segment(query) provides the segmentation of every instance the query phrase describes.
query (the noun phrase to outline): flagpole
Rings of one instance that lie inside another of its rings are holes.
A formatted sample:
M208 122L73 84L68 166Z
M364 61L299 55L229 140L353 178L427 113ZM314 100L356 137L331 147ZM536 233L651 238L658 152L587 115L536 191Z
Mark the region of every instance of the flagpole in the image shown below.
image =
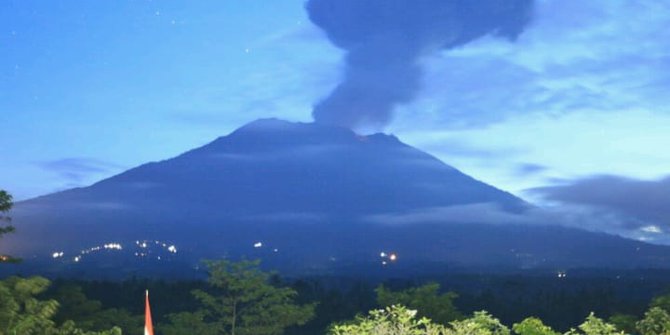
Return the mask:
M149 301L149 293L148 288L145 292L145 320L144 335L154 335L152 321L150 306Z

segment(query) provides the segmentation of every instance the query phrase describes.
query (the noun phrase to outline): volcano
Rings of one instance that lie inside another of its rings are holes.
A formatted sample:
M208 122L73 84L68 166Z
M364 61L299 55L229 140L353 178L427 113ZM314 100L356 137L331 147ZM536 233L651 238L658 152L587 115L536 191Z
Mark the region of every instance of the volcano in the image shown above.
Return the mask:
M260 257L277 268L297 271L328 272L350 269L368 270L393 266L417 269L430 263L431 269L454 267L540 268L593 267L666 267L670 266L669 248L630 240L615 236L553 225L549 222L519 222L532 206L513 195L477 180L390 135L378 134L363 136L344 128L311 123L295 123L274 119L262 119L250 123L208 144L167 160L145 164L86 187L67 190L18 203L12 215L18 232L4 240L3 250L26 258L94 268L106 262L94 252L108 250L106 257L113 257L115 251L126 250L124 265L131 272L143 266L133 258L160 260L162 254L146 245L163 247L168 251L161 260L179 259L186 264L194 265L202 258L231 257Z

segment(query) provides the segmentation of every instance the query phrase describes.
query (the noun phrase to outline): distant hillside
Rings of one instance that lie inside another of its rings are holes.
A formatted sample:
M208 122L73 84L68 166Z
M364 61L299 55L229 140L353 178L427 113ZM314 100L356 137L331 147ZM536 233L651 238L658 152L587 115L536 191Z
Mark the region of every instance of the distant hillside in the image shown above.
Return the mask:
M347 129L316 124L294 123L273 119L254 121L204 146L164 161L145 164L87 187L69 190L18 203L13 214L19 232L5 241L3 247L30 259L52 257L54 252L64 252L53 261L73 262L79 254L78 264L94 267L105 262L81 253L85 249L111 242L122 244L129 258L156 257L158 251L142 256L141 240L164 241L180 250L166 255L192 264L202 257L240 256L262 256L277 267L303 271L330 271L334 269L356 268L357 264L379 264L389 261L380 257L381 252L398 252L398 259L388 266L402 267L427 262L455 266L523 268L581 266L620 267L668 267L670 248L655 246L607 235L537 224L521 225L506 221L506 215L500 215L478 222L480 215L460 216L463 210L476 211L492 208L511 217L521 214L530 206L512 195L477 180L425 153L400 142L396 137L383 134L360 136ZM136 267L129 259L125 266Z

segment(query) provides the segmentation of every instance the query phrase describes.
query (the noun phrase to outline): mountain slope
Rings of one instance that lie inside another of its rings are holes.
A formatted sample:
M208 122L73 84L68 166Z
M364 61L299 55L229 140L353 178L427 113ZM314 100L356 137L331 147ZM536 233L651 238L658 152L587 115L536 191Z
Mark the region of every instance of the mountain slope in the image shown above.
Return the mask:
M427 154L402 143L395 137L382 134L360 136L344 128L265 119L253 122L204 146L167 160L143 165L89 186L45 196L19 203L14 216L20 233L7 245L11 250L25 256L43 256L67 248L67 255L73 255L97 242L149 240L167 240L178 245L190 260L225 255L266 255L282 267L320 269L359 262L378 262L379 250L402 250L406 260L440 262L463 265L520 267L577 265L622 266L622 260L645 266L664 266L666 259L660 256L667 249L609 236L556 227L513 225L505 219L523 213L528 205L516 197L470 177ZM496 208L502 215L485 222L453 214L464 208ZM611 250L598 249L598 245L625 251L613 259ZM398 223L396 218L409 216L418 222ZM574 257L581 252L589 252L585 262ZM552 236L571 236L548 243ZM536 238L546 241L537 244ZM640 244L646 252L639 252Z
M494 202L510 209L520 210L523 206L522 200L475 180L430 156L403 144L394 137L381 134L363 137L345 129L267 119L253 122L224 137L204 146L163 162L146 164L88 187L37 199L35 203L56 203L96 202L144 209L159 206L177 206L188 203L188 208L208 213L215 209L231 215L312 212L335 214L362 214L459 204Z

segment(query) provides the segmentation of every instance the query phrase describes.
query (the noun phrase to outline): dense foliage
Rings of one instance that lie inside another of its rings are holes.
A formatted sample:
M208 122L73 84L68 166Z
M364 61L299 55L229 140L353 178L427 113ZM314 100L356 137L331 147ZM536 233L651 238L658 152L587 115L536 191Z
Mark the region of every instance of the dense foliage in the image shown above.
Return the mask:
M425 317L417 319L417 311L408 309L400 305L395 305L382 310L372 310L367 317L358 317L354 323L333 326L329 333L333 335L510 335L510 330L497 319L484 311L476 312L470 317L462 320L453 321L445 325L436 323ZM592 312L577 329L571 329L563 335L625 335L622 331L617 330L615 326L596 317ZM531 317L513 325L513 331L519 335L556 335L560 334L544 324L537 318ZM641 334L667 334L667 329L663 329L660 324L652 324L657 327L650 333L641 332Z
M166 335L193 334L285 334L289 335L318 334L353 335L363 334L458 335L462 334L485 335L617 335L625 334L656 335L670 334L670 316L667 311L670 295L660 295L651 300L646 311L639 314L612 313L607 321L587 313L571 327L562 328L544 323L544 319L536 316L516 319L516 323L502 320L484 311L463 311L460 306L465 305L454 293L443 293L435 283L401 288L396 282L374 287L356 282L344 285L342 280L333 281L312 279L285 281L275 275L260 270L257 262L209 261L210 276L208 281L172 282L134 279L122 282L56 280L53 284L41 277L22 278L10 277L0 282L0 334L107 335L124 333L141 335L144 291L148 287L152 293L154 319L157 324L157 334ZM613 306L624 311L626 304ZM365 316L359 314L367 310L373 310ZM510 303L509 309L517 307ZM587 292L578 290L576 294Z
M296 291L287 287L279 287L271 285L269 281L271 275L258 269L259 261L243 261L235 263L225 260L205 262L209 270L208 289L195 289L192 293L201 305L195 312L185 311L169 315L169 321L160 328L167 335L174 335L191 333L196 329L198 334L207 335L229 334L234 335L280 335L288 326L305 324L314 314L314 304L300 305L295 304Z
M670 334L670 317L667 311L659 307L651 307L645 314L644 318L638 322L637 321L636 327L640 335L665 335Z
M65 322L72 319L79 326L84 329L99 331L111 328L115 326L119 327L129 334L141 334L143 326L143 316L139 314L133 315L127 310L120 308L104 308L102 302L87 298L83 292L82 287L69 283L59 287L48 296L59 302L61 306L58 311L54 316L54 321L59 322Z
M368 317L358 317L354 322L346 324L333 326L329 333L333 335L423 335L437 335L444 334L444 327L434 323L429 319L424 317L420 319L416 318L417 311L408 309L400 305L398 306L392 306L385 309L370 311Z
M74 322L69 320L59 324L53 319L59 308L59 303L55 300L43 300L36 297L47 289L50 283L47 279L40 277L23 278L11 277L0 282L0 335L12 335L16 334L29 335L121 335L121 331L117 326L108 330L97 332L83 330L76 327Z
M463 318L462 314L454 305L454 301L458 296L455 292L448 292L440 295L440 285L436 283L430 283L419 287L411 288L401 291L392 291L381 285L376 289L377 297L377 302L379 306L403 305L418 311L420 317L425 316L438 323L443 324L459 319Z
M4 235L12 232L16 229L8 222L11 222L11 218L7 214L13 206L13 200L12 196L8 192L4 190L0 190L0 238ZM0 262L14 262L18 260L8 255L0 255Z
M530 317L523 320L522 322L514 324L512 328L515 333L519 335L559 335L559 333L555 331L550 327L544 324L539 318L534 317Z

